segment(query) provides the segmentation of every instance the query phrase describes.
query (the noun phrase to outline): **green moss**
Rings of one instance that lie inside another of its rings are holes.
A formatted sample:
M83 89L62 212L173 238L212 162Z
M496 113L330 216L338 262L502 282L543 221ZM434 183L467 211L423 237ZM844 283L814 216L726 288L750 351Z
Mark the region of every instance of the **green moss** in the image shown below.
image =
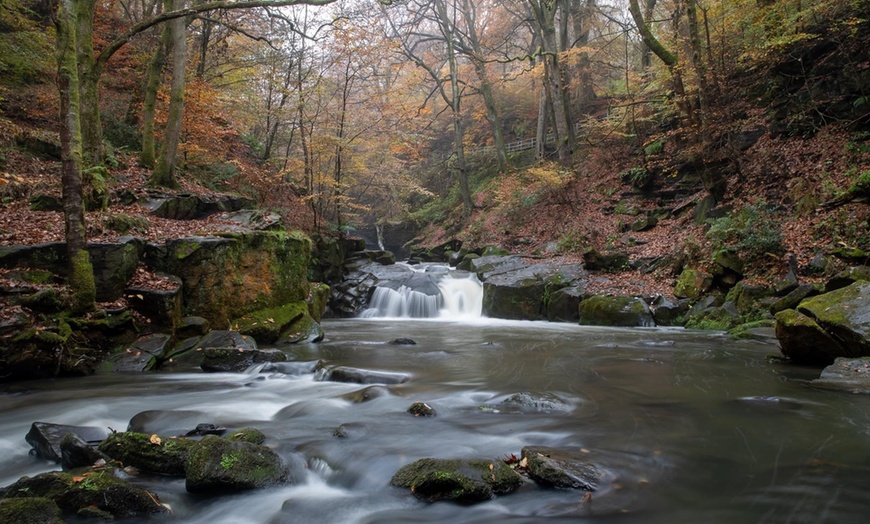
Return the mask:
M196 441L181 438L175 439L160 436L158 443L148 434L134 432L118 432L111 435L99 445L99 450L124 464L148 471L167 475L184 476L184 462Z
M236 453L232 453L228 454L221 455L220 463L221 467L225 469L231 469L239 460L239 455Z
M273 343L278 339L282 331L288 327L295 321L303 317L308 311L308 305L303 302L294 302L283 306L255 311L232 321L233 328L244 335L250 336L260 343Z
M96 297L96 289L92 265L90 261L89 254L86 250L80 250L74 254L70 263L70 273L68 279L68 283L72 293L72 303L71 308L73 313L82 313L90 311L94 308Z
M0 522L5 522L19 524L61 524L63 521L61 517L61 509L51 500L44 497L27 497L23 498L8 498L0 500Z

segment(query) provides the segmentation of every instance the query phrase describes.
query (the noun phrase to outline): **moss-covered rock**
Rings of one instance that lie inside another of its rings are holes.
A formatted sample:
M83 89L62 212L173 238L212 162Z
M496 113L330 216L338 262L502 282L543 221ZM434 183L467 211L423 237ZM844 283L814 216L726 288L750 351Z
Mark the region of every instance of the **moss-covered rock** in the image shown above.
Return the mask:
M391 479L391 485L398 487L409 488L416 497L429 502L448 500L464 503L474 503L488 500L494 495L507 494L517 489L523 482L521 477L501 460L479 459L442 459L424 458L400 468Z
M579 303L579 321L580 325L633 327L654 326L655 324L649 307L642 299L634 297L603 295L594 295Z
M16 498L0 499L0 522L19 524L63 524L60 508L52 500L42 497L31 497L29 498Z
M98 450L127 466L132 466L145 471L171 476L184 476L184 462L191 451L196 441L180 438L172 438L127 431L114 433L101 443Z
M798 307L799 312L811 318L834 339L838 341L841 349L837 356L855 357L870 356L870 282L864 281L857 281L847 287L802 301Z
M287 482L290 473L280 457L268 447L244 441L232 440L209 435L196 443L185 464L187 491L195 493L220 493L235 492L266 487Z
M712 286L713 280L712 275L696 269L686 268L680 275L674 290L674 295L679 298L687 298L691 300L698 300Z
M840 357L835 359L834 363L824 368L819 378L810 382L812 387L852 393L870 394L870 358L866 357L854 359Z
M830 364L835 358L840 349L839 343L835 340L811 318L793 309L788 309L775 314L775 333L780 345L780 349L783 355L796 363L807 365L822 366Z
M306 315L308 311L308 306L305 302L299 301L272 308L255 311L232 321L234 329L245 335L253 337L259 344L271 344L277 341L282 332L289 327L292 323Z
M59 472L50 472L30 477L23 477L6 488L5 499L39 497L51 500L67 515L80 515L82 511L98 510L100 515L109 516L116 518L141 517L157 514L168 513L167 509L158 502L157 496L116 477L112 468L79 472L75 475Z
M182 290L185 314L201 316L216 326L227 326L230 320L251 312L305 300L309 293L307 277L311 243L307 237L297 233L259 231L250 233L228 234L222 237L193 237L171 240L164 245L149 244L146 249L146 259L153 269L178 276L183 282Z
M260 430L253 428L242 428L242 429L235 431L226 437L227 438L234 441L247 442L254 444L263 444L267 438Z
M316 282L312 282L310 285L309 295L306 301L310 316L317 322L321 322L327 307L330 293L330 288L327 284Z

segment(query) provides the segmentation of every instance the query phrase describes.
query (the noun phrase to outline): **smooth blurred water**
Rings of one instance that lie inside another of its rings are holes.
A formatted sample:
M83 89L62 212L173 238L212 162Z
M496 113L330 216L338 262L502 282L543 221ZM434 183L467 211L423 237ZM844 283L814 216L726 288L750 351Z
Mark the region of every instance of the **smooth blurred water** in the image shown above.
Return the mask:
M772 343L733 340L721 334L657 329L610 329L534 322L358 319L325 322L326 341L288 349L291 359L410 374L408 383L387 386L390 394L360 404L341 398L368 386L315 381L312 374L205 374L193 368L184 372L105 376L12 384L0 387L0 485L56 467L29 455L24 436L34 420L125 429L132 416L147 410L192 410L188 427L207 421L233 429L253 425L269 435L269 444L291 463L304 465L295 485L215 498L187 495L183 480L141 476L138 480L174 507L176 523L297 523L488 522L771 523L866 522L870 507L870 398L809 389L803 382L819 372L769 362L765 356L778 352ZM422 457L506 457L532 444L582 451L609 475L598 491L581 507L582 491L543 489L530 482L515 493L473 506L419 502L406 491L388 486L391 476L401 466ZM570 403L567 412L531 413L497 407L499 402L516 392L553 393ZM414 418L405 412L414 401L424 401L438 410L435 418ZM410 336L418 345L389 345L388 340ZM332 435L345 424L347 439Z

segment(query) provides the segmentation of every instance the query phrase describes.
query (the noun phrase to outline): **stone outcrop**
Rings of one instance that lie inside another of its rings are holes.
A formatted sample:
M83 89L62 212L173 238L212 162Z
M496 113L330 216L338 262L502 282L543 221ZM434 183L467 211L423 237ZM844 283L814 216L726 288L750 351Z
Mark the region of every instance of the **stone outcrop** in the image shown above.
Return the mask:
M857 357L870 356L870 282L858 281L843 288L803 300L796 309L787 309L776 314L776 335L779 340L782 353L796 363L811 365L827 365L832 363L836 357Z

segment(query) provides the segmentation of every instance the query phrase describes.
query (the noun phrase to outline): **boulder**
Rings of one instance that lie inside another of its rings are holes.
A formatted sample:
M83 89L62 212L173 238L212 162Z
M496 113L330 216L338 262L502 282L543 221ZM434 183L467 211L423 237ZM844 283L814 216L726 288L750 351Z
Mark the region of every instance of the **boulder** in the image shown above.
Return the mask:
M127 426L127 432L165 435L170 436L180 436L186 434L202 420L207 420L207 416L204 412L189 410L145 410L133 416Z
M256 364L275 362L282 362L287 360L287 356L283 351L276 349L261 350L257 349L246 349L231 347L209 347L202 350L203 360L200 367L205 372L241 372Z
M260 344L273 344L290 325L308 313L308 307L306 303L300 301L272 308L255 311L232 321L234 329L246 336L250 336Z
M222 214L220 218L239 224L240 228L245 230L278 231L285 229L282 217L278 214L256 209L243 209L241 210Z
M587 274L579 264L559 264L548 262L527 265L513 257L498 257L494 262L500 263L492 265L489 271L478 271L478 275L483 274L483 314L490 317L523 320L547 320L550 298L560 289L576 287L579 294ZM558 315L558 308L554 304L553 315ZM481 257L480 261L490 257ZM567 296L564 301L569 302Z
M541 484L549 487L595 491L605 476L603 472L580 454L552 448L530 446L522 448L521 457L526 460L529 477Z
M443 500L449 500L461 503L474 503L486 501L496 495L507 494L519 488L523 482L521 477L501 460L492 460L483 458L471 459L440 459L427 458L418 460L399 469L391 479L391 486L409 488L416 497L428 502Z
M26 442L32 446L37 456L47 460L58 462L62 460L61 442L68 433L73 433L92 446L98 444L108 437L108 431L101 428L86 426L74 426L57 424L45 422L34 422L25 438Z
M583 251L583 258L585 268L591 271L620 271L628 267L630 262L628 255L622 252L614 251L602 253L593 248L589 248Z
M170 240L164 244L147 244L146 249L146 261L153 270L177 276L182 282L182 298L185 314L203 317L213 325L226 326L230 320L251 312L305 300L309 294L307 274L310 251L310 240L300 234L292 233L260 231L256 232L228 234L221 237L190 237Z
M391 372L361 369L343 366L328 368L323 367L317 373L317 380L349 383L366 384L400 384L408 381L410 377L406 374Z
M657 326L671 326L676 325L679 318L689 310L689 303L688 299L676 300L672 300L663 296L659 296L654 299L651 309L654 321Z
M230 493L266 487L287 482L290 473L280 456L268 447L243 440L236 440L207 435L194 445L185 463L186 483L186 490L193 493Z
M79 472L75 475L62 472L49 472L30 477L23 477L6 488L6 499L40 497L49 499L57 505L63 513L72 516L98 516L104 519L119 518L145 517L151 515L168 513L168 509L159 503L157 496L118 478L112 468Z
M330 286L322 283L310 282L309 294L306 302L308 305L308 311L311 317L317 322L321 322L324 314L326 312L330 293Z
M282 330L276 343L278 346L291 344L304 343L314 343L322 341L325 336L325 333L319 323L312 318L306 310L301 317L296 319Z
M769 306L769 310L771 314L776 314L787 309L792 309L797 308L800 303L805 299L821 294L824 290L824 286L820 284L803 284L785 296L778 299Z
M647 327L655 325L649 306L642 299L635 297L604 295L594 295L582 301L579 305L579 324L584 325L630 327Z
M413 339L405 337L401 337L392 340L387 343L393 345L416 345L417 343Z
M76 433L67 433L60 442L61 460L62 469L66 471L78 468L92 466L96 463L101 460L108 462L108 457L100 452Z
M161 359L168 350L172 337L167 334L154 334L141 337L124 350L111 357L109 361L113 363L113 369L117 372L141 372L157 368Z
M180 339L183 339L191 337L200 337L206 335L210 330L210 326L209 321L201 317L191 316L185 316L180 319L176 327L175 336Z
M840 357L835 359L834 363L824 368L819 378L811 381L810 385L814 387L852 393L870 394L870 358L866 357L860 358L850 358Z
M183 220L202 219L215 214L225 212L233 212L253 207L254 202L246 198L233 195L205 195L181 192L175 193L151 191L148 199L141 203L149 209L151 215L174 220Z
M390 390L386 387L382 385L374 385L342 395L342 398L356 404L366 402L378 398L390 396L391 394Z
M713 280L712 275L696 269L687 268L683 270L679 276L674 291L674 295L678 298L687 298L691 300L698 300L712 286Z
M541 413L568 412L572 410L572 405L554 393L546 392L542 393L520 392L509 396L500 403L496 405L487 405L483 406L484 411L523 413Z
M854 357L870 356L870 282L858 281L844 288L807 299L801 302L796 311L786 310L776 315L776 331L783 354L796 362L816 365L833 363L835 356Z
M551 292L545 297L547 320L553 322L579 322L579 304L586 296L584 286L580 285L573 285L575 286L564 287Z
M126 466L132 466L144 471L170 476L184 476L184 462L191 451L195 441L184 438L161 437L155 434L140 433L128 431L114 433L99 445L99 450Z
M861 280L866 281L870 281L870 266L857 266L855 267L851 267L839 272L825 283L825 293L841 289Z

